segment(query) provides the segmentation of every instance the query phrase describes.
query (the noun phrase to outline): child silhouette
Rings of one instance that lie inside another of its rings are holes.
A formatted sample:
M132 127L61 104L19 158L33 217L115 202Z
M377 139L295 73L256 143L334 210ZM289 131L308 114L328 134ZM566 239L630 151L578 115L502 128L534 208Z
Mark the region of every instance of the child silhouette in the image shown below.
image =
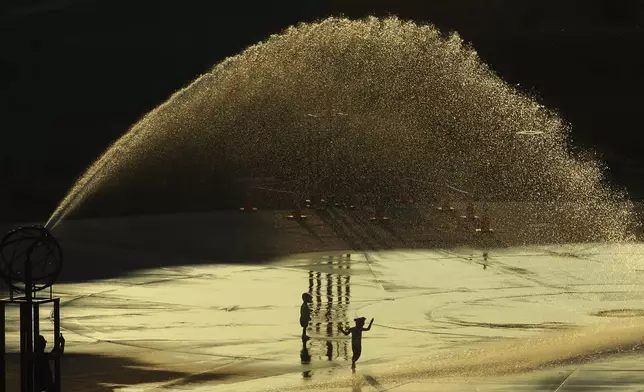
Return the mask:
M312 301L312 296L308 293L302 293L302 302L300 310L300 324L302 328L302 339L304 344L308 340L308 336L306 335L306 331L311 318L309 305Z
M362 349L361 345L362 335L362 331L369 331L373 323L374 319L372 318L367 328L364 328L364 326L366 319L365 317L362 317L354 319L356 325L347 330L340 326L340 331L346 336L350 334L352 335L352 350L353 354L352 361L352 368L355 372L355 365L357 361L360 357Z

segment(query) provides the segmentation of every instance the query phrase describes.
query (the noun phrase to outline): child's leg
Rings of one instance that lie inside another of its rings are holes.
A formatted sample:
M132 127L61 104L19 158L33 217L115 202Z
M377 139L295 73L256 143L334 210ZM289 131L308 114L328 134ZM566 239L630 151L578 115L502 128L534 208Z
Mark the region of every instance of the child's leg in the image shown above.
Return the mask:
M303 337L306 336L306 332L308 327L309 321L305 319L300 319L300 324L302 328L302 335Z
M355 368L355 363L357 362L361 355L361 347L353 347L352 367L353 368Z

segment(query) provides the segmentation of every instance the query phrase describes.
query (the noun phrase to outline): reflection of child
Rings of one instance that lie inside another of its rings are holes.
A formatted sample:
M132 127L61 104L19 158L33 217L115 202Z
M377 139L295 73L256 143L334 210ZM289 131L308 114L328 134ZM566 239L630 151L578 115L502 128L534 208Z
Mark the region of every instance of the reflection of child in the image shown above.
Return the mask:
M352 336L352 349L353 353L352 362L352 369L355 369L355 364L360 357L362 351L361 347L362 331L369 331L373 323L374 319L372 318L367 328L364 328L364 326L366 319L365 317L361 317L354 319L356 325L348 330L344 330L344 328L340 327L340 330L345 336L351 334Z
M302 293L302 304L300 310L300 324L303 329L302 332L302 337L305 338L306 336L306 331L311 318L309 305L312 301L312 296L308 293Z

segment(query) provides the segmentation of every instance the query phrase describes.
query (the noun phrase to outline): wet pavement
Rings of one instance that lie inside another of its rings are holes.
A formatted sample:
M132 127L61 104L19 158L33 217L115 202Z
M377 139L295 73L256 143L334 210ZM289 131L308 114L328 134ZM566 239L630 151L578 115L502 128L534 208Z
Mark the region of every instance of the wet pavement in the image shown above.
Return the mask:
M539 246L490 250L487 262L477 249L394 250L366 252L327 252L296 255L259 265L211 265L173 266L139 271L124 277L90 282L58 284L55 288L62 301L62 329L68 342L63 363L64 391L255 391L259 390L424 391L644 391L644 368L640 343L644 338L643 245L572 244L564 246ZM350 373L351 341L338 330L353 325L354 317L376 318L372 330L364 333L362 354L356 374ZM312 293L312 320L308 330L309 340L303 346L298 318L302 292ZM8 351L17 351L18 337L15 328L7 334ZM53 330L42 309L41 329L47 337ZM17 326L17 313L10 310L7 324ZM9 370L10 382L16 382L15 360Z

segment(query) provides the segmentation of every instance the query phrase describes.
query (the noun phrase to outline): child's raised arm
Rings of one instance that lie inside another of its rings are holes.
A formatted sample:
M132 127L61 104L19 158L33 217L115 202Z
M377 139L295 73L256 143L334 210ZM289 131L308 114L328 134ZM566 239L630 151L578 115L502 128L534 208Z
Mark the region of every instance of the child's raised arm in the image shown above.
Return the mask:
M367 328L363 328L363 331L368 331L370 330L373 323L374 319L372 318Z

